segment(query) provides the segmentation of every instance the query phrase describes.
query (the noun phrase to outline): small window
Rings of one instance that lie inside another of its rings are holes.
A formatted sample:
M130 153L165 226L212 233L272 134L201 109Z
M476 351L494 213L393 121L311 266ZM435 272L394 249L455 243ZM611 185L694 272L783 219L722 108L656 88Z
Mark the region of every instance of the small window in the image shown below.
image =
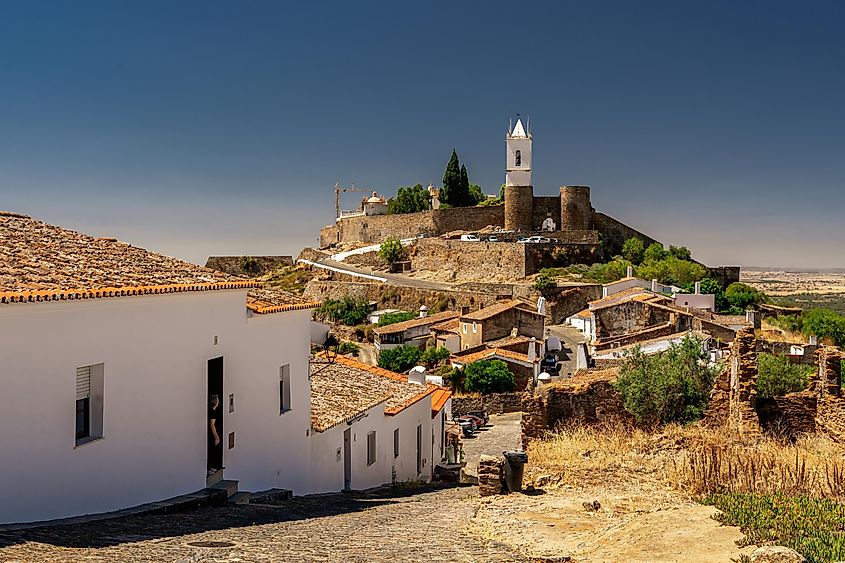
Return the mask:
M394 458L399 457L399 435L400 431L397 427L394 431L393 436Z
M472 331L474 334L477 333L477 323L475 322L473 322L472 329Z
M467 334L467 323L462 323L462 327L464 335L465 334Z
M516 149L515 154L515 166L520 168L521 164L521 151Z
M280 367L279 396L280 414L292 409L291 402L290 379L290 365L287 364Z
M376 431L370 431L367 435L367 465L373 465L376 460Z
M75 425L75 443L78 446L103 437L103 363L76 368Z
M235 409L234 396L234 394L229 394L229 407L228 411L229 413L233 413Z
M229 449L233 449L235 445L235 433L231 431L228 435L228 447Z

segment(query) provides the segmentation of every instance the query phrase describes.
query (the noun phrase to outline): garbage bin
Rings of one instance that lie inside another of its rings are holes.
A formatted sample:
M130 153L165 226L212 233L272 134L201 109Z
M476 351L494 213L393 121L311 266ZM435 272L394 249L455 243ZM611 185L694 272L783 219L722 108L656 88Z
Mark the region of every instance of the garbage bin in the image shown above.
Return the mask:
M522 483L524 467L528 460L527 452L522 451L504 451L503 455L505 459L504 470L506 486L510 492L517 492L522 490Z

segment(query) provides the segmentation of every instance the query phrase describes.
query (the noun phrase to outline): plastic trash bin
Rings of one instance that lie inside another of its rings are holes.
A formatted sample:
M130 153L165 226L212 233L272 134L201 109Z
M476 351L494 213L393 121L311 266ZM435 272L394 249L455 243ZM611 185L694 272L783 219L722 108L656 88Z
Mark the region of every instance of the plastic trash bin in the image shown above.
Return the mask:
M524 466L528 460L527 452L522 451L504 451L503 455L505 459L504 468L506 486L510 492L517 492L522 490L522 485Z

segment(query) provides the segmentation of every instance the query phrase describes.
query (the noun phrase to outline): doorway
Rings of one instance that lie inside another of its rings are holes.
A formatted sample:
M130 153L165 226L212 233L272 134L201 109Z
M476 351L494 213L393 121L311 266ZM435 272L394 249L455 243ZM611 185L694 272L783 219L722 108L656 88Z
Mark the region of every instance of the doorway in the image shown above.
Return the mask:
M344 491L351 491L351 429L345 429L343 434L344 448Z
M416 461L417 475L419 476L422 472L422 425L418 425L416 431Z
M223 462L223 438L224 434L223 427L223 407L222 403L223 393L223 357L219 357L208 360L207 377L207 391L206 398L207 414L205 418L205 425L207 437L207 476L212 476L224 469Z

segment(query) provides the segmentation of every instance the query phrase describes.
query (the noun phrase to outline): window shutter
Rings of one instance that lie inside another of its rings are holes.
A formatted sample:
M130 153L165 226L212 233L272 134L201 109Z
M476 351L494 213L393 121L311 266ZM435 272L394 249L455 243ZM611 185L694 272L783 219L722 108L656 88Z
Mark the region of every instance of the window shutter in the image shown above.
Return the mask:
M90 398L91 376L91 370L90 366L81 367L76 369L76 399L78 400Z

